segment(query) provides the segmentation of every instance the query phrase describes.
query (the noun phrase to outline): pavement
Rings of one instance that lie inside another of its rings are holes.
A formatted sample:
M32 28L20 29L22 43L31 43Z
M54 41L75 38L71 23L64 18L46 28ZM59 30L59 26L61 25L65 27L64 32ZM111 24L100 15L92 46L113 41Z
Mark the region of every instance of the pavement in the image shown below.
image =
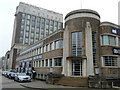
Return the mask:
M60 88L60 90L62 89L65 90L65 89L72 90L76 89L76 90L120 90L120 89L116 88L116 89L115 88L107 89L96 89L98 88L94 89L96 88L92 89L94 88L89 88L85 87L87 88L81 87L74 87L68 86L54 85L48 84L44 81L38 80L32 80L32 82L19 83L20 85L26 88L35 89L46 90L50 89L48 90L52 89L50 90L55 90Z
M72 87L68 86L54 85L48 84L44 81L38 80L32 80L31 82L19 83L21 86L28 88L37 89L41 89L39 88L43 89L54 88L80 88L78 87Z

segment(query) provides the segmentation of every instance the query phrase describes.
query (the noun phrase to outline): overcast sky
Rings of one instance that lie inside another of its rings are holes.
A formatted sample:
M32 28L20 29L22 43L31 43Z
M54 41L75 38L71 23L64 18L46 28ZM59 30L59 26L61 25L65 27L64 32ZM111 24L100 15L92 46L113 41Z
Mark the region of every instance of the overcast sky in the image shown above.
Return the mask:
M13 31L14 15L16 10L16 6L18 6L20 1L23 2L34 5L40 7L57 12L62 13L65 18L65 15L71 11L79 9L91 9L96 11L100 14L101 18L101 22L106 21L112 22L113 23L118 24L118 3L120 0L81 0L83 1L79 0L0 0L0 57L5 55L5 54L9 49L10 51L12 36ZM81 4L82 1L82 6Z

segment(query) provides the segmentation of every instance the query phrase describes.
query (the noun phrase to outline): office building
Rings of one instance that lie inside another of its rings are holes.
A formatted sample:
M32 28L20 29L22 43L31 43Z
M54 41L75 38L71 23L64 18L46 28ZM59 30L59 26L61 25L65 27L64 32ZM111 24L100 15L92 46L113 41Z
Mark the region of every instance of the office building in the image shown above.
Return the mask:
M24 3L20 2L16 9L15 18L14 22L13 33L11 47L10 53L11 67L13 69L15 69L16 58L17 54L20 50L25 48L30 45L33 44L38 41L43 39L47 36L48 36L54 32L56 32L58 30L63 28L63 15L55 12L53 11L48 10L38 7Z
M88 84L88 77L91 76L99 75L100 76L105 77L106 80L112 78L113 80L117 78L119 78L120 70L120 59L119 61L120 55L120 28L118 25L108 22L100 22L100 15L96 11L85 9L79 9L81 10L76 10L72 11L65 16L65 22L64 29L57 30L57 31L44 38L22 50L20 52L17 58L17 63L16 67L17 71L22 72L31 73L33 69L37 72L36 78L45 80L47 75L48 74L52 72L54 74L63 74L65 77L59 80L63 83L64 81L64 85L67 85L67 80L69 84L69 85L78 86L87 86ZM69 82L70 79L73 82ZM61 84L60 81L59 84Z

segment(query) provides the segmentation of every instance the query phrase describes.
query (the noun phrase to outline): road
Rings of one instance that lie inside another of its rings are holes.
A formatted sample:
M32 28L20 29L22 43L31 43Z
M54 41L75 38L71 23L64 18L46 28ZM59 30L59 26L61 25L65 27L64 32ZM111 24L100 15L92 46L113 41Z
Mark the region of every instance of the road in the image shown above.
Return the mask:
M77 89L73 88L53 88L39 89L41 88L37 89L34 89L26 88L20 85L20 83L16 82L13 80L7 78L1 75L1 72L0 75L0 90L1 90L1 86L2 84L2 90L66 90L64 89L71 90L120 90L118 89L99 89L85 88L75 88ZM1 82L2 82L3 83L1 83ZM37 83L36 82L36 84L37 84Z
M26 88L20 85L20 83L16 82L13 80L7 78L1 75L1 70L0 72L0 90L36 90L34 89Z

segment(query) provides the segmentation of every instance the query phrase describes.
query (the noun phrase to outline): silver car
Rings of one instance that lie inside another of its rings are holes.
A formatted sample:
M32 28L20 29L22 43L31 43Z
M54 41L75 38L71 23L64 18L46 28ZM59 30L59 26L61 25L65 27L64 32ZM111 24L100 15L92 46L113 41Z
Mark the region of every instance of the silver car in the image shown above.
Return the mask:
M17 73L15 76L14 80L20 82L22 82L31 81L31 77L27 75L25 74L27 73Z

